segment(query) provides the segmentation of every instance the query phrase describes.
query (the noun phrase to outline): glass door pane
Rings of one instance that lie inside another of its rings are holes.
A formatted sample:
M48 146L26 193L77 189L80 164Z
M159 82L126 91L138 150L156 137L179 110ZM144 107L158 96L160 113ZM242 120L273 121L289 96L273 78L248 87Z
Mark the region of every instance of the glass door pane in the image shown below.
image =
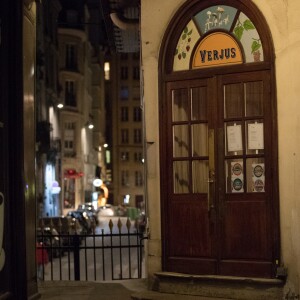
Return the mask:
M188 119L188 90L186 89L177 89L172 91L172 116L173 121L187 121Z
M226 193L235 193L264 192L265 180L264 176L261 178L256 178L254 170L255 166L257 171L260 167L265 171L264 152L264 131L263 90L263 81L242 81L223 85L224 97L223 101L224 109L224 121L225 171L225 187Z

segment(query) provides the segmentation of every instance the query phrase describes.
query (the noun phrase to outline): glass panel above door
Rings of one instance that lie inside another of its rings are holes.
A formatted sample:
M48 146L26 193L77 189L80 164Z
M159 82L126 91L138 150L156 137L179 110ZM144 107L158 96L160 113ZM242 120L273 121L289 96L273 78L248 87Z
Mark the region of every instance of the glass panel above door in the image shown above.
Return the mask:
M174 49L173 71L178 71L201 68L207 68L207 61L211 67L217 67L235 64L245 64L263 62L265 59L264 47L255 23L243 12L233 6L223 5L220 3L219 5L207 7L197 13L188 20L181 29L181 33L178 37L177 43ZM204 47L196 48L206 39L210 40ZM193 61L201 58L201 63L194 64ZM232 50L232 52L226 54L224 50ZM227 36L227 39L222 39L222 37ZM237 56L242 56L236 61Z

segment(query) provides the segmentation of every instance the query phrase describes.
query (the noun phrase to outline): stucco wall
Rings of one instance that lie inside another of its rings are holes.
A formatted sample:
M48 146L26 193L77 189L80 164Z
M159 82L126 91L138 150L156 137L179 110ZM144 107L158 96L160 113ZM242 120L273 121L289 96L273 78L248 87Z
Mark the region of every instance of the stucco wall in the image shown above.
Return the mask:
M287 289L291 288L295 293L299 293L300 287L299 277L300 273L300 159L300 133L300 78L298 74L300 67L300 0L254 0L254 2L265 17L268 24L274 44L276 59L275 63L277 94L279 157L279 176L281 235L281 251L283 264L288 268L288 276ZM163 36L168 24L176 11L185 1L179 0L143 0L141 11L141 29L142 63L144 82L144 95L146 130L147 150L147 159L148 175L147 179L148 191L148 203L150 238L148 242L148 271L150 278L154 271L161 271L161 248L159 166L158 102L158 62L160 48Z

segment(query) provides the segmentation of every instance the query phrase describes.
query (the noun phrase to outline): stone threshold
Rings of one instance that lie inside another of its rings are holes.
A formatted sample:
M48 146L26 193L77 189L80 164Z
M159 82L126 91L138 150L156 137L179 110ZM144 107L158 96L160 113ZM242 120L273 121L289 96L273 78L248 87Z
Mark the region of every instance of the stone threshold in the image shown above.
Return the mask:
M156 280L155 285L155 290L162 293L167 293L191 295L196 295L204 297L233 299L244 300L282 300L284 281L279 279L256 278L242 277L211 275L197 275L167 272L156 272L155 274Z

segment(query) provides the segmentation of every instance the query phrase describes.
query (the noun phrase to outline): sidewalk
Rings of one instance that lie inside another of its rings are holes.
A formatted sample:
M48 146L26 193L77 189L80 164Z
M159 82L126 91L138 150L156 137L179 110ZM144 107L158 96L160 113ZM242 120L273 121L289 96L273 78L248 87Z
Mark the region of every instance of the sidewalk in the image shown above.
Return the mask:
M79 282L71 281L47 281L39 284L39 290L42 300L97 300L153 300L175 300L173 299L182 300L229 300L227 299L202 297L198 296L194 296L171 294L167 294L150 291L147 290L145 279L138 279L136 280L130 280L107 282L89 282L77 281Z

